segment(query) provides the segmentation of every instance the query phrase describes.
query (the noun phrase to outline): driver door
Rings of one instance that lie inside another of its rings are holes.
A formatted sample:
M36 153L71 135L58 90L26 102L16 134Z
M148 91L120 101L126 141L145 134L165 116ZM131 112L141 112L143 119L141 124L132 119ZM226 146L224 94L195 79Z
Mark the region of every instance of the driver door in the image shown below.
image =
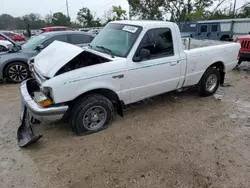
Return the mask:
M176 47L175 43L172 38L172 33L170 28L159 28L155 29L152 29L147 32L143 38L134 56L133 60L135 60L139 55L142 48L150 51L150 59L144 59L138 62L132 61L129 65L128 77L130 85L131 102L135 102L146 98L170 91L176 89L178 85L180 77L181 67L181 63L180 56Z

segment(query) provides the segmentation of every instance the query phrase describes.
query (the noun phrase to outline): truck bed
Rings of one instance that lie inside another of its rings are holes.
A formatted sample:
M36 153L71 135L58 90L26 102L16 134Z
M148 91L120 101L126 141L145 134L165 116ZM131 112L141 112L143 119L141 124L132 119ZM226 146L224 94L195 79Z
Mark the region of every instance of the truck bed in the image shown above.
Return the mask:
M230 42L227 42L223 41L209 40L201 40L189 38L183 38L184 49L187 50L199 48L211 46L221 45L222 44L226 44Z
M193 44L191 45L190 43L190 49L188 49L184 50L187 60L186 79L184 87L185 86L189 86L197 84L197 80L199 80L204 73L204 69L205 71L211 64L211 62L221 62L223 66L223 72L227 72L233 69L237 64L237 57L238 53L237 52L239 49L239 44L232 42L225 42L215 41L205 40L206 41L199 40L194 40L196 39L192 40Z

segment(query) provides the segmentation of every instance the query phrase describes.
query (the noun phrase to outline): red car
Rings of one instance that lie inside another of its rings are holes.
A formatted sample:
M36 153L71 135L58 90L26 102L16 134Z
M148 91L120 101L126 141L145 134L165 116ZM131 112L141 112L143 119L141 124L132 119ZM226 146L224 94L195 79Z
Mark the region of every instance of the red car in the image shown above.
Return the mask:
M250 35L247 35L239 37L234 41L239 43L241 44L241 48L238 55L238 64L239 66L242 62L243 61L250 61Z
M10 38L15 41L26 41L26 38L23 36L19 34L17 34L11 31L0 31L2 33ZM2 37L0 37L0 40L6 40Z
M74 29L68 27L62 26L55 26L53 27L41 28L39 32L37 33L39 34L47 32L59 31L63 31L72 30Z

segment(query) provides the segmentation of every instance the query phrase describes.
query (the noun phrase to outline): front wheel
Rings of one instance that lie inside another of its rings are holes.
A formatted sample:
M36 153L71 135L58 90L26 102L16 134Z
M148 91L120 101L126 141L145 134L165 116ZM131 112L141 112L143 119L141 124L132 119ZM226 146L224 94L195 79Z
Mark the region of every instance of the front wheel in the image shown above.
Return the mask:
M199 86L199 94L204 97L213 95L217 90L219 88L220 82L220 71L215 68L209 67L206 71L201 79Z
M76 135L84 135L94 133L102 130L108 127L110 124L113 118L114 109L112 103L105 97L101 95L97 95L95 94L93 95L85 96L84 98L77 101L72 109L72 111L70 115L70 122L72 130Z
M29 78L29 71L28 67L25 63L19 62L14 62L12 63L8 64L5 70L5 74L8 80L9 81L13 83L20 83L28 78Z

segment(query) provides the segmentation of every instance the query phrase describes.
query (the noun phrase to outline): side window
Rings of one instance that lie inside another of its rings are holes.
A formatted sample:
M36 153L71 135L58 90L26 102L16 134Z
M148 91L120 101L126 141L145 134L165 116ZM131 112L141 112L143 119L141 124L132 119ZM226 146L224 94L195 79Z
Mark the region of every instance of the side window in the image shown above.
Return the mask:
M212 25L211 28L211 32L217 32L218 30L218 25Z
M139 53L142 48L149 50L151 54L151 59L154 58L156 58L168 56L173 56L174 54L174 48L173 43L171 30L168 28L161 28L159 29L153 29L148 31L143 38L136 53L135 57L138 57Z
M45 49L48 45L49 45L56 40L58 41L67 42L67 35L58 35L60 36L56 36L51 38L47 40L42 43Z
M93 39L93 37L88 35L82 34L72 34L71 36L70 34L70 39L72 40L70 40L72 44L79 44L90 43Z
M207 25L202 25L200 29L200 30L202 33L207 32Z

